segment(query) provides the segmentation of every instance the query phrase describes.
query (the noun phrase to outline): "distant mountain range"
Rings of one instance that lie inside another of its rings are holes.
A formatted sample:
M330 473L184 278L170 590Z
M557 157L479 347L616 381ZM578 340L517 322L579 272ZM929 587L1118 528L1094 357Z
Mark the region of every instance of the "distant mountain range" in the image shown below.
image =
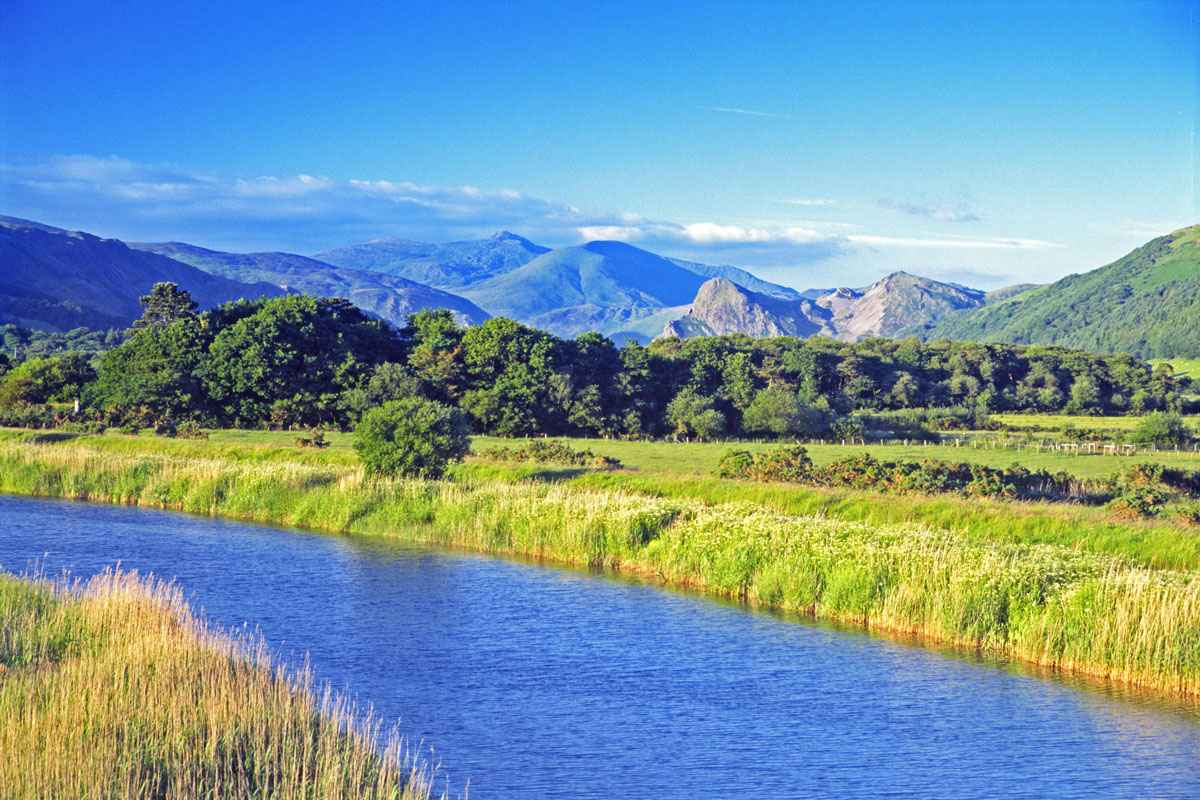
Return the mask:
M1069 276L1049 285L1036 287L983 308L944 319L922 333L926 339L944 338L1071 346L1097 352L1125 352L1145 358L1200 357L1200 226L1191 226L1153 240L1111 264L1086 273Z
M378 239L363 244L326 250L312 254L314 259L343 268L380 272L430 286L446 289L466 287L509 272L550 250L504 230L484 240L443 243L431 243L391 238Z
M122 242L8 217L0 217L0 322L31 328L64 332L81 326L98 330L126 327L142 314L138 298L149 293L155 282L168 281L184 286L203 309L243 297L282 296L285 290L266 282L245 283L221 277L163 256L132 249Z
M346 297L364 310L399 326L413 310L448 307L464 325L479 324L491 315L507 316L565 337L594 330L620 341L736 333L754 336L821 335L850 342L871 336L968 339L1068 345L1095 351L1124 351L1145 357L1200 356L1200 225L1160 237L1108 266L1045 286L1022 285L987 293L896 271L868 287L798 290L765 281L737 267L705 265L661 256L622 242L603 241L551 250L507 231L481 240L438 244L384 238L307 256L285 253L226 253L179 242L130 244L0 216L0 322L51 330L124 327L141 313L137 301L157 281L178 282L205 308L239 297L277 296L290 291Z
M166 256L216 275L242 282L266 282L290 291L327 296L345 297L362 309L397 326L403 326L408 314L426 308L448 308L462 324L473 325L483 322L490 315L465 298L400 277L370 270L344 269L301 255L273 252L239 254L216 251L178 242L162 243L129 243L131 248Z

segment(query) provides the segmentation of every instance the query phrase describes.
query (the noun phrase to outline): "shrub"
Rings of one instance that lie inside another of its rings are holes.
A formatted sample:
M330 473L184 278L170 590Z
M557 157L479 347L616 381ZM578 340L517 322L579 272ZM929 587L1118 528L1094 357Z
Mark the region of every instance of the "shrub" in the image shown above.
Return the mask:
M719 461L714 473L717 477L733 479L745 479L753 477L755 460L753 456L746 450L726 450Z
M328 447L329 443L323 431L313 428L308 437L297 437L296 442L297 446L303 448L308 448L323 449Z
M1160 513L1167 498L1163 493L1155 489L1143 487L1130 489L1117 496L1105 507L1111 512L1118 516L1132 519L1153 517Z
M833 422L830 428L830 435L832 439L838 439L852 441L857 440L862 438L864 433L863 425L857 420L851 417L843 417Z
M589 449L576 450L565 444L557 441L533 440L518 447L500 447L490 448L479 454L480 458L489 460L561 464L573 466L592 466L607 469L618 469L622 466L619 460L594 453Z
M435 401L412 397L388 402L366 412L357 427L354 447L369 474L393 476L441 477L450 463L461 460L470 450L468 423L460 411Z
M1193 437L1190 430L1178 415L1159 412L1155 412L1148 415L1140 421L1131 435L1130 441L1140 444L1153 444L1164 445L1187 444Z

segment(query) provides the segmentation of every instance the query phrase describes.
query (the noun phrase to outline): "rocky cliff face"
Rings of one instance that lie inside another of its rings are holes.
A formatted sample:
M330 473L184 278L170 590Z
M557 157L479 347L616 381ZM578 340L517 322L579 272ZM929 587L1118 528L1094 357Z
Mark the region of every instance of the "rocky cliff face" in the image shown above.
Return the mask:
M759 337L788 335L802 337L819 334L847 342L874 336L890 336L906 329L931 325L955 311L984 305L984 293L907 274L897 271L865 289L838 288L813 300L784 300L750 291L726 279L712 279L701 286L687 316L666 325L663 335L683 338L738 333Z
M891 336L904 329L929 325L956 311L983 306L985 293L916 276L900 271L891 274L863 290L839 289L817 300L817 304L831 313L830 326L835 332L834 337L845 341L853 341L874 336Z
M757 337L789 336L806 337L823 331L823 324L808 317L808 312L820 319L820 311L809 301L787 301L745 289L724 278L714 278L702 284L693 302L691 312L681 319L667 323L663 335L690 338L699 336L741 333Z

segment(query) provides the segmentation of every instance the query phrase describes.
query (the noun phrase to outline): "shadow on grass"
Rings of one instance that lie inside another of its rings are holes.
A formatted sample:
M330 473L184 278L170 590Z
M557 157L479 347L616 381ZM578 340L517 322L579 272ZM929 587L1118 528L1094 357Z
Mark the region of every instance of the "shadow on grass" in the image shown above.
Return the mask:
M79 437L80 434L72 432L52 431L32 433L26 437L26 441L33 444L49 444L71 440Z

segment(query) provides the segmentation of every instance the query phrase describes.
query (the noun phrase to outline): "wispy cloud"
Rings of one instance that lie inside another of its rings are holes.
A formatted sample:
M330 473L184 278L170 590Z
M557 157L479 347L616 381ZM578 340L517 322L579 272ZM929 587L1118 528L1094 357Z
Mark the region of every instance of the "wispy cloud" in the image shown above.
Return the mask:
M844 237L847 241L871 246L892 247L909 247L933 249L974 249L995 250L1002 249L1037 250L1066 247L1062 244L1033 239L1013 238L1000 238L940 237L902 237L862 234L851 234Z
M700 106L699 109L709 111L758 117L789 119L791 115L785 114L759 111L740 108L726 107L722 107Z
M1002 262L1004 251L1031 251L1063 247L1053 242L1024 238L986 238L945 234L881 235L868 228L846 229L849 223L777 221L754 218L702 218L683 221L656 219L625 211L598 211L532 197L511 188L489 189L470 185L443 186L365 176L351 181L310 174L247 176L164 165L148 165L116 157L66 156L35 163L0 165L0 212L61 227L134 241L181 241L231 251L281 250L304 253L388 236L442 242L480 238L506 228L547 246L571 245L599 239L625 241L658 253L708 263L734 264L786 282L819 285L867 283L901 264L933 268L958 251L993 252Z
M232 176L168 165L147 165L116 157L64 156L43 162L0 166L4 212L51 224L131 240L181 240L219 249L312 251L389 236L434 241L474 239L501 229L513 230L543 244L558 246L599 239L627 241L662 253L701 260L710 256L750 265L766 259L766 263L806 263L825 258L846 244L837 237L797 225L728 224L714 221L679 222L649 219L630 212L586 211L575 206L533 198L513 189L487 190L472 186L442 186L376 179L341 180L304 174L289 176Z
M912 216L919 216L943 221L958 222L976 222L981 220L980 216L961 205L957 206L927 202L909 203L886 198L878 202L878 207L897 211Z

